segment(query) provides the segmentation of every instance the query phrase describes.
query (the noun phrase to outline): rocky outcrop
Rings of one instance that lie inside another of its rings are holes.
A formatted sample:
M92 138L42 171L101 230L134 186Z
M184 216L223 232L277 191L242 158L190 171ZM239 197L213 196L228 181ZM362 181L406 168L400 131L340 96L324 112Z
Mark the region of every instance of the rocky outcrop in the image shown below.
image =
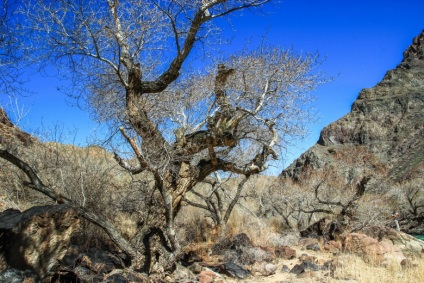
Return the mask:
M0 248L1 254L8 267L14 268L20 270L33 270L41 279L45 278L58 267L60 262L66 253L70 243L71 237L75 231L79 229L80 221L79 215L77 211L71 207L63 205L52 205L50 206L39 206L33 207L23 212L10 209L5 211L0 214Z
M326 170L335 175L341 176L347 180L356 174L356 179L361 179L364 175L371 178L365 189L373 188L375 193L382 194L406 181L417 184L423 183L424 169L424 57L424 29L413 41L411 46L405 51L403 60L396 68L387 72L382 81L372 88L362 90L352 106L351 112L337 121L329 125L322 130L317 144L304 153L286 169L281 174L282 179L289 178L298 181L307 182L311 171ZM411 232L424 231L424 211L417 211L403 222L402 228ZM401 211L402 216L409 214L412 209ZM394 204L393 209L400 209L401 205Z
M281 174L301 179L302 169L306 166L320 168L332 162L334 153L350 146L361 146L378 158L381 163L391 169L393 173L397 173L394 177L400 178L417 166L422 166L424 153L424 107L424 31L415 38L412 45L405 51L403 60L397 68L389 71L378 85L372 88L362 90L352 106L351 112L342 118L326 127L322 130L318 143L305 153Z
M424 255L424 241L418 239L412 236L407 234L387 227L379 226L371 226L373 227L368 227L361 230L361 233L371 237L380 241L383 239L387 239L391 242L402 251L404 255L413 257L417 257L423 255Z
M383 239L379 241L365 234L359 233L351 233L346 236L344 243L344 251L348 252L352 252L360 255L372 263L378 264L382 264L391 261L396 261L399 265L401 261L405 259L405 257L400 248L396 246L388 239Z
M408 256L413 258L422 255L424 252L424 242L405 233L396 231L392 229L384 227L371 227L357 233L349 233L344 240L343 246L345 252L352 252L363 256L372 263L383 264L393 261L399 264L403 264Z
M0 145L5 145L3 146L10 145L16 143L21 143L27 146L33 144L36 140L34 137L25 132L21 130L13 124L3 108L0 107Z

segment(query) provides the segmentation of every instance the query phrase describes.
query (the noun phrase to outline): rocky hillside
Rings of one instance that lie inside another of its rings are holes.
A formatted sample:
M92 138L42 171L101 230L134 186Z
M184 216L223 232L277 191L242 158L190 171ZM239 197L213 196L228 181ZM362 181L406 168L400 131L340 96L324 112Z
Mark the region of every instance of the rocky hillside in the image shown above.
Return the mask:
M316 145L311 148L281 173L281 177L304 182L311 170L330 168L332 172L344 176L353 171L357 174L367 175L373 179L368 184L368 189L385 186L379 193L385 193L396 186L402 187L405 182L409 184L422 184L424 169L424 29L413 41L412 45L405 51L402 62L394 69L387 72L382 81L372 88L362 90L353 105L350 113L324 128ZM423 210L418 201L422 201L422 197L416 199L417 208ZM410 207L395 207L400 204L394 204L394 209L410 209ZM418 213L423 216L424 212Z

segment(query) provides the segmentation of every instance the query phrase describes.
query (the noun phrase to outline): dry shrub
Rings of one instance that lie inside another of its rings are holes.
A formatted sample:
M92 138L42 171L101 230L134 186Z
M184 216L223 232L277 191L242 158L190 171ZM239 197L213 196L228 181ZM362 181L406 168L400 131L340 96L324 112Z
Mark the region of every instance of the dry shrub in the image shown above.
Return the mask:
M45 185L54 189L71 199L74 203L94 212L119 225L117 225L128 238L134 235L134 225L128 222L138 222L130 215L126 216L128 208L139 209L131 202L135 197L129 194L129 190L133 190L132 186L127 186L132 180L116 164L111 153L102 148L94 146L83 148L51 142L45 143L36 142L30 147L21 146L14 148L14 153L36 170L39 176ZM22 184L27 178L18 168L0 159L0 210L11 208L18 209L22 211L36 205L55 204L52 200L40 193L26 187ZM84 222L82 231L74 236L74 243L86 247L97 247L110 245L110 241L103 231L94 225ZM115 202L117 197L120 202Z
M260 218L242 210L238 209L233 214L227 227L227 238L231 238L235 235L242 233L246 233L255 245L265 247L276 247L297 244L299 239L299 233L292 230L282 230L281 221L276 217L269 219Z
M217 239L219 234L217 230L212 226L212 220L207 217L205 211L189 206L185 206L180 212L177 216L175 221L177 229L178 237L182 245L188 245L191 243L209 243L213 242Z
M116 249L113 243L108 235L102 229L86 220L82 218L81 224L81 228L72 236L71 243L77 246L79 251L87 251L92 248L108 250L114 251Z
M361 201L358 202L355 208L355 216L352 222L350 228L352 231L356 231L366 227L386 225L389 224L390 219L393 209L388 203L388 198L384 195L371 194L367 194L362 197Z
M113 220L114 224L115 222L117 227L121 232L121 233L127 240L131 240L136 234L138 230L137 219L135 216L128 213L122 211L118 211L115 216Z

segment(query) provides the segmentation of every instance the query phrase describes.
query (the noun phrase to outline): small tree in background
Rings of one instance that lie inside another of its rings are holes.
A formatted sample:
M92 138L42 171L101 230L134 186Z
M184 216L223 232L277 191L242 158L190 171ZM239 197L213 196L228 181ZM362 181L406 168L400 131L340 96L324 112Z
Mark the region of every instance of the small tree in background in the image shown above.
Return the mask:
M193 200L185 196L184 202L191 206L199 208L206 211L206 215L212 219L214 226L220 233L221 237L225 236L226 226L230 218L232 212L235 206L243 196L242 193L245 188L245 184L250 179L250 174L242 179L237 181L236 187L237 187L235 194L232 196L228 195L226 191L225 184L232 176L231 175L223 181L220 175L215 172L215 176L212 178L208 178L203 181L203 188L198 188L196 187L188 192L196 197ZM207 189L204 188L206 185Z
M262 197L260 211L262 215L277 215L281 217L284 228L296 229L300 231L305 230L305 234L310 233L317 233L332 238L341 234L345 231L357 231L369 226L386 224L392 208L388 204L389 196L379 189L380 184L376 182L375 173L383 174L387 172L386 168L380 163L373 153L360 146L353 146L331 150L331 161L317 169L306 165L302 169L301 177L297 179L286 176L277 181Z

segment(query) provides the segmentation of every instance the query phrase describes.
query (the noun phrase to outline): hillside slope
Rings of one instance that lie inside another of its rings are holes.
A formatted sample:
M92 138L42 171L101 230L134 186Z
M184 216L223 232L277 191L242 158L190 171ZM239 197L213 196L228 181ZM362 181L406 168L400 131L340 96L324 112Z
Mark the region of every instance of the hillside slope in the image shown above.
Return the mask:
M350 173L369 175L372 179L367 185L367 190L384 194L396 187L404 190L407 186L406 182L418 186L415 202L418 209L417 214L424 217L422 190L419 184L423 184L424 168L424 29L413 41L412 45L405 51L403 60L396 68L387 72L382 81L372 88L362 90L352 106L351 112L323 129L317 144L303 154L281 173L282 179L288 178L296 181L307 182L311 171L328 169L337 175L345 176ZM403 210L405 216L411 208L398 202L393 204L393 209Z

